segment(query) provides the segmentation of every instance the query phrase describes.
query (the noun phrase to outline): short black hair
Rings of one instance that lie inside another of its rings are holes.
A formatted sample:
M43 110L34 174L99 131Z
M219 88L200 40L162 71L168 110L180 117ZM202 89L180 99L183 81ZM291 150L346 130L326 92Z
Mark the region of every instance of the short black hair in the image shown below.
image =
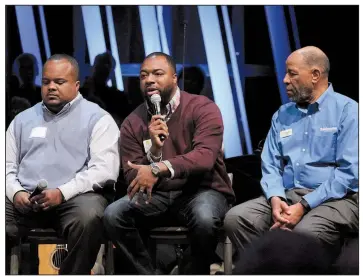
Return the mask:
M116 63L115 60L112 55L109 51L107 51L97 55L94 60L94 65L99 64L104 64L105 62L109 62L112 66L113 67L114 67Z
M76 80L79 80L79 66L77 61L76 60L76 59L69 55L65 54L55 54L53 55L47 59L47 63L49 61L56 60L60 60L64 59L68 61L71 65L75 73Z
M170 66L171 66L174 72L172 73L176 73L176 65L172 57L169 55L162 52L153 52L146 56L143 62L149 58L152 57L157 56L155 57L161 56L165 58Z
M16 57L15 61L14 59L13 68L13 73L17 76L19 76L19 69L22 64L27 61L31 61L33 64L33 68L35 72L35 75L38 75L39 71L37 60L35 56L33 54L29 53L23 53Z
M197 66L189 66L184 68L184 70L180 70L178 77L178 80L183 80L184 88L182 89L186 91L189 93L193 94L197 94L199 95L202 91L204 87L205 81L205 75L201 68ZM184 77L185 74L185 79Z
M22 53L24 54L20 54L15 60L19 65L19 66L25 61L29 61L29 60L33 62L33 64L36 64L37 62L36 58L33 54L29 53Z

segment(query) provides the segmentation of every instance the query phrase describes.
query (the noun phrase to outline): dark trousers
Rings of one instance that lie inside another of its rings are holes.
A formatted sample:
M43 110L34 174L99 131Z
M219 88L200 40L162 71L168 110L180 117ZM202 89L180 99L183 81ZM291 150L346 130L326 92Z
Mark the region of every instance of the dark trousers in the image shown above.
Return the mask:
M59 274L90 274L92 267L94 266L101 243L104 231L102 221L104 211L107 205L106 199L99 194L89 192L75 197L48 211L34 212L23 214L16 210L14 206L6 196L6 235L9 240L10 245L17 242L20 238L26 235L29 229L36 228L53 228L63 237L67 239L68 256L61 265Z
M158 226L170 226L173 222L182 225L187 226L190 231L192 261L184 266L185 274L209 274L210 270L210 266L218 240L218 231L223 223L223 218L228 209L228 204L224 195L216 191L210 189L206 189L190 194L184 194L181 192L153 192L151 201L148 205L143 201L143 197L139 198L135 197L132 201L126 196L111 204L105 211L104 220L104 224L107 234L121 251L122 255L132 268L134 274L155 274L156 272L146 246L142 238L142 232Z

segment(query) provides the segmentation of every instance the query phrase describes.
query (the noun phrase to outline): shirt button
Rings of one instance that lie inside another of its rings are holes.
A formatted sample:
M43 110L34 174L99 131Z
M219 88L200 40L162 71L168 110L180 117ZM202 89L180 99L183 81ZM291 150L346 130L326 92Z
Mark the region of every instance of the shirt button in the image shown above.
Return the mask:
M307 116L310 118L311 118L311 115Z
M298 181L296 181L296 184L300 184L300 182Z
M309 134L307 133L309 132L305 132L305 135Z
M296 162L296 166L299 166L301 164L297 163Z
M305 149L302 149L303 152L305 152Z

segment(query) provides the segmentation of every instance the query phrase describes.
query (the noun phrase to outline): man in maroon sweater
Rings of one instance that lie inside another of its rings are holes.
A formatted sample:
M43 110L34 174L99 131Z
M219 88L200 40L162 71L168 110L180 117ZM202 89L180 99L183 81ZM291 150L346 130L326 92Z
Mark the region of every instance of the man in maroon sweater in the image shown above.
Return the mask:
M229 206L235 198L226 170L221 149L223 134L223 124L220 111L216 104L204 96L192 95L178 89L175 63L171 57L163 53L155 52L145 58L140 71L140 87L146 101L133 111L124 121L121 127L121 158L125 177L128 184L128 195L108 206L104 215L104 222L107 233L137 274L153 274L159 272L154 267L141 237L142 231L159 226L168 226L174 223L187 226L190 231L192 262L185 266L185 274L209 274L209 269L218 240L218 230ZM149 98L154 94L159 94L161 98L161 115L154 115L155 108ZM161 140L159 135L164 135L167 139Z

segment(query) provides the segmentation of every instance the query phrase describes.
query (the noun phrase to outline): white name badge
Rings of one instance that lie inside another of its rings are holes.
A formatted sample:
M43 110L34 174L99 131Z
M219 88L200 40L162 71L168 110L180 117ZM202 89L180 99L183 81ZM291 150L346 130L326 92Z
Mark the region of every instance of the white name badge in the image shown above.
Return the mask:
M47 127L37 127L33 128L29 137L30 138L38 137L39 138L45 138L46 136L47 131Z
M282 138L287 137L292 135L292 129L288 129L286 130L280 131L280 138Z
M151 139L147 139L149 140L144 140L143 142L145 153L147 153L151 147L152 145Z

